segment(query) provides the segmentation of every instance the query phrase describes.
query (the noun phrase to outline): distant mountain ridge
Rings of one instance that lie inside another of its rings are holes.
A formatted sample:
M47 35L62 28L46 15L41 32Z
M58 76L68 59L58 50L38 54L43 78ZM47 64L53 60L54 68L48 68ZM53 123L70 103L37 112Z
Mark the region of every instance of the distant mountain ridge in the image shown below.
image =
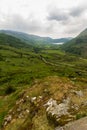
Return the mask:
M83 57L86 57L87 59L87 29L86 29L80 33L77 37L64 44L61 46L62 50L66 51L64 52L69 52L70 53L79 55Z
M20 32L9 30L0 30L0 33L2 33L10 35L15 37L18 38L24 42L28 43L29 45L30 43L33 44L41 45L43 42L44 44L51 43L49 44L54 43L62 43L60 42L64 43L72 39L73 38L65 38L53 39L49 37L42 37L35 35L28 34L26 33Z

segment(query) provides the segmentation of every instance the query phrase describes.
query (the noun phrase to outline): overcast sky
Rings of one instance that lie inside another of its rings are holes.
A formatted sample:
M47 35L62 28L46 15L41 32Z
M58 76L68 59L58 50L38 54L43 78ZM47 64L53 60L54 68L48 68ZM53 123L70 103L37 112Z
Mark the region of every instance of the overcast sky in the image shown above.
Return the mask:
M30 34L34 34L42 36L49 36L54 38L63 37L70 37L75 36L87 27L87 0L0 0L0 29L6 29L20 31L25 32Z

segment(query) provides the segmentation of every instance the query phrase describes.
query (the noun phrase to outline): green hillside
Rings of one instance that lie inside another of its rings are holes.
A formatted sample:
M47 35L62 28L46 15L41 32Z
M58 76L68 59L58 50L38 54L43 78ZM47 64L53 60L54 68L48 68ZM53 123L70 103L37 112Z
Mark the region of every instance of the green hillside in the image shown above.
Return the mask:
M79 37L86 37L87 35L87 29L86 29L77 36Z
M28 48L26 47L31 48L32 48L32 46L25 43L19 39L15 37L5 34L1 33L0 36L0 45L4 45L17 48Z
M70 53L80 55L78 56L86 57L87 59L87 29L85 29L85 30L78 35L78 36L67 43L63 44L64 45L60 47L65 51Z

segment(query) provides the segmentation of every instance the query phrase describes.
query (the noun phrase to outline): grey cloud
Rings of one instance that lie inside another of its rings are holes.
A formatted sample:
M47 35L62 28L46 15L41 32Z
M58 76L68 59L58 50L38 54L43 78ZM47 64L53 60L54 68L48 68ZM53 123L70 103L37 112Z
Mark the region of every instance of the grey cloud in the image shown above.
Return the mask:
M60 9L62 10L58 9L53 9L55 10L51 10L48 15L47 19L50 20L52 20L61 21L59 22L67 20L69 17L68 12L66 10Z
M38 21L34 18L30 19L32 18L28 18L26 19L24 18L20 15L11 15L13 16L9 16L5 17L4 22L0 22L0 26L7 29L11 29L15 30L29 32L27 31L34 32L40 30L41 30L41 24L43 24L39 21Z
M46 18L50 21L54 21L53 20L63 23L63 24L69 22L71 20L71 16L72 18L79 17L83 14L84 14L85 10L86 12L87 6L85 5L78 5L77 7L62 9L56 8L52 8L48 13L48 17Z
M87 16L86 18L82 17L78 17L80 18L76 18L75 21L71 22L69 23L71 24L67 24L64 30L65 34L73 36L76 36L77 35L86 28L87 28Z
M30 15L28 18L21 17L23 16L16 14L8 16L6 16L4 17L4 21L1 21L1 18L0 21L0 29L5 29L19 31L33 34L45 36L49 36L50 34L48 33L53 32L53 30L54 24L51 23L47 21L44 23L39 19L36 19L32 14L32 18Z
M59 31L60 29L60 33L61 33L66 36L74 36L78 35L80 31L85 29L87 26L87 16L86 18L87 14L86 12L87 10L87 5L79 4L79 5L72 8L66 8L64 9L60 8L62 9L56 8L51 8L49 12L48 13L47 19L49 22L50 23L54 23L53 27L54 31L58 32L56 29L57 28ZM54 27L56 26L56 28Z
M56 12L58 13L51 13L48 17L49 20L56 20L60 21L65 20L68 18L65 14L64 16L64 13L62 13Z
M76 7L72 9L71 8L70 14L71 16L76 17L80 16L82 14L86 11L86 7L82 6L77 6L79 7Z
M38 14L32 14L27 18L24 17L19 14L15 14L9 15L2 14L2 12L0 12L0 28L3 29L8 29L30 33L43 36L60 37L65 37L74 36L76 35L87 26L87 14L84 12L86 12L86 6L80 5L76 6L78 7L68 8L64 8L66 9L60 8L52 8L54 7L49 8L49 12L47 7L47 10L48 16L46 15L44 19L46 20L39 20L42 18L34 17ZM2 21L1 19L2 17ZM85 13L85 16L84 14Z

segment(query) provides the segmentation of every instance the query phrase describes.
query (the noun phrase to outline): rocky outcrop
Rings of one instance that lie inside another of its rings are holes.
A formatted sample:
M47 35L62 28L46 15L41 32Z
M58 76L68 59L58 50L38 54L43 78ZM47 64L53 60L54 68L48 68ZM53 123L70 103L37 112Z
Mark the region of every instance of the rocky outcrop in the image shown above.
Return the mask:
M7 115L4 119L3 126L3 130L9 130L12 128L15 130L27 130L25 129L34 130L73 130L75 129L70 129L74 127L74 124L68 122L72 122L85 116L87 116L87 90L82 88L82 89L75 86L72 87L72 82L67 81L69 80L62 81L58 78L56 76L53 80L53 76L52 78L48 78L44 83L43 81L35 82L34 86L21 93L18 99L15 103L15 106L9 110L8 114ZM75 130L79 130L81 129L77 129L77 125ZM83 127L84 128L82 125L81 128Z
M48 114L56 115L57 118L61 117L63 115L68 115L69 113L68 112L70 99L69 98L63 101L63 103L57 104L57 101L52 99L52 98L44 105L47 106L46 112L47 110Z
M85 117L83 118L78 120L71 123L66 124L64 127L56 127L55 130L87 130L87 117Z
M77 91L73 90L72 92L78 96L81 97L83 97L83 93L80 89L80 91Z
M46 108L47 116L49 120L53 120L58 126L59 122L62 126L63 125L67 122L71 121L73 118L73 117L70 113L69 111L70 107L70 99L68 96L68 98L63 100L62 103L58 104L57 101L51 98L44 106L46 106Z
M15 122L17 120L22 120L26 119L29 115L30 113L34 113L39 104L39 101L40 103L43 97L40 95L37 97L30 97L27 95L25 95L25 96L20 99L21 100L16 101L15 106L13 109L9 110L8 114L4 119L3 126L4 128L8 125L12 123L14 121ZM32 112L31 110L32 107Z
M5 120L4 125L5 127L9 122L10 124L10 122L12 119L12 115L7 115L9 116L5 117L4 122Z

